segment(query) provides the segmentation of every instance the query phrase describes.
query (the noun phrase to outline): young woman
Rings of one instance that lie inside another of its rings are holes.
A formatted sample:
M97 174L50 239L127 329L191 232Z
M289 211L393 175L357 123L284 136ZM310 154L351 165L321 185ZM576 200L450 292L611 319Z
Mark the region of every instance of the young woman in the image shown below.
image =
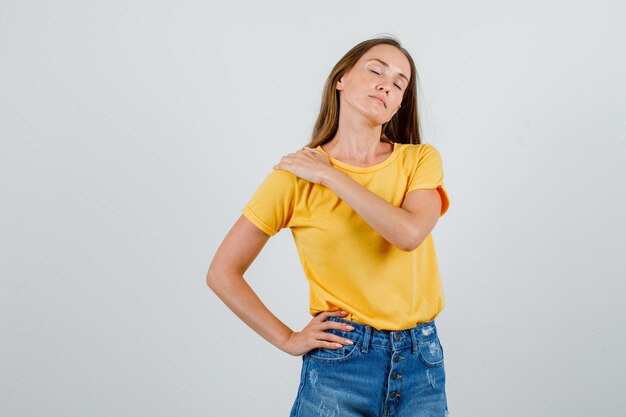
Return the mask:
M410 54L393 38L377 38L362 42L350 50L334 67L326 82L320 111L309 146L283 157L261 184L216 252L207 275L207 284L237 316L267 341L291 355L303 355L301 381L291 413L292 417L333 416L447 416L443 354L434 320L444 306L444 299L431 232L439 218L448 210L449 202L443 183L443 172L440 154L432 145L421 144L417 102L416 68ZM300 331L292 330L271 313L244 280L243 275L270 237L286 226L290 228L310 287L310 312L314 318Z

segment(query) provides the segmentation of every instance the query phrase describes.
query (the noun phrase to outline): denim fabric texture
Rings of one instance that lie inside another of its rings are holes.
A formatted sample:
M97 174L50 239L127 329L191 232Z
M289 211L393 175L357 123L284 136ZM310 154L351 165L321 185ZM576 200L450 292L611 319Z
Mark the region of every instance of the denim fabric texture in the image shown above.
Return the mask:
M444 357L434 321L422 324L410 329L399 331L376 330L370 326L331 316L328 320L352 325L356 330L350 331L332 329L325 331L351 340L355 343L336 349L317 348L302 356L301 382L289 417L444 417L448 415L445 385Z

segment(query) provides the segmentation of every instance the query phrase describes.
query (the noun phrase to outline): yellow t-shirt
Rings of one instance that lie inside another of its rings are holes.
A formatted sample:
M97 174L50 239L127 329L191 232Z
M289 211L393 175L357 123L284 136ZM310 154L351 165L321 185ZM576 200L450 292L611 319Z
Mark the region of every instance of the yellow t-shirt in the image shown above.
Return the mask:
M444 297L433 240L431 234L414 251L404 251L392 245L373 229L348 205L323 185L311 183L283 170L275 170L268 175L243 209L242 214L271 237L284 227L290 227L310 289L310 312L313 316L322 311L342 309L348 312L346 319L369 325L380 330L403 330L434 319L444 307ZM394 205L401 206L407 194L414 189L437 189L442 199L441 217L449 207L448 196L443 184L443 171L440 153L430 144L395 144L391 155L381 163L367 167L352 166L329 157L331 165L347 174L354 180ZM324 152L320 145L317 150Z

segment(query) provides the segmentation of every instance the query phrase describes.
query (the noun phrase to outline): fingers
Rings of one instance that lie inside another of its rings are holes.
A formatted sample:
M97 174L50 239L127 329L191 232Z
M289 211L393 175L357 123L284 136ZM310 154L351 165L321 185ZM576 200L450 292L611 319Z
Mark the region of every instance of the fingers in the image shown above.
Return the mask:
M326 330L330 329L341 330L350 331L354 330L354 327L348 324L344 323L340 323L332 321L327 321L323 323L323 329Z
M285 168L291 166L295 165L294 164L297 160L295 152L284 156L280 159L278 164L274 165L273 169L280 168Z
M327 318L332 317L341 317L345 316L349 313L343 310L334 310L332 311L324 311L316 315L315 319L318 319L318 321L325 321Z
M351 345L354 343L349 339L341 338L337 336L328 339L331 341L318 341L318 345L316 347L320 348L337 349L342 347L346 345Z
M347 315L348 313L344 311L340 310L334 311L326 311L318 314L314 319L321 323L321 328L325 330L330 329L345 330L350 331L354 330L354 327L346 323L342 323L333 321L326 321L330 317L342 317Z
M343 317L347 315L347 312L340 310L322 312L315 316L303 330L299 332L291 332L287 340L282 348L284 351L297 356L304 354L315 348L339 349L344 346L355 344L350 339L325 331L331 329L350 331L355 329L346 323L341 323L333 321L325 321L331 317Z
M316 347L321 347L333 349L341 348L345 345L352 345L353 341L347 338L332 334L332 333L321 332L316 338L317 339L316 343Z
M351 331L355 328L346 323L342 323L333 321L326 321L330 317L342 317L347 315L348 313L342 310L336 310L334 311L327 311L320 313L313 319L319 322L319 329L321 330L317 337L318 340L317 345L318 348L324 348L335 349L343 347L345 345L351 345L354 343L349 339L326 332L326 330L332 329L336 330Z
M333 349L340 348L346 345L352 345L353 341L347 338L336 335L329 333L323 332L320 336L318 340L318 347L325 347Z
M283 158L289 157L287 158L297 158L302 155L313 154L321 154L320 152L312 148L306 147L303 148L295 152L287 154Z
M305 147L295 152L287 154L280 159L279 163L273 166L273 169L283 169L290 170L290 167L299 166L306 166L319 168L319 164L330 165L327 158L324 154L313 148Z
M297 155L296 153L292 153L286 155L281 158L278 164L274 165L275 169L280 167L283 168L292 165L297 162Z

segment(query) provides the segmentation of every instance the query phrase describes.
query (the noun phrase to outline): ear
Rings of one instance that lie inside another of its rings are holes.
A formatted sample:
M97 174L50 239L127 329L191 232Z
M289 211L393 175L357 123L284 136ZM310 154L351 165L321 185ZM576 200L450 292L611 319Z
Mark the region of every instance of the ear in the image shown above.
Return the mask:
M343 77L347 76L345 75L347 74L343 74L335 86L335 89L342 91L344 86L343 83Z

